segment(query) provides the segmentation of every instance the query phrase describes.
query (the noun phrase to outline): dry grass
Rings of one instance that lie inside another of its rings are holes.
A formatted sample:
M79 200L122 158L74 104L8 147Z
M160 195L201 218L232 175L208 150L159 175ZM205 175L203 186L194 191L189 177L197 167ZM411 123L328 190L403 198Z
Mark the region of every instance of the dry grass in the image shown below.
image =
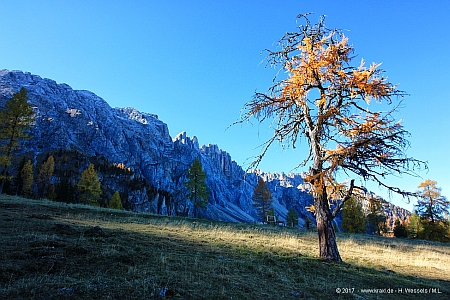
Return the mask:
M391 270L400 274L439 280L445 280L450 281L450 245L446 244L415 240L401 239L392 239L374 236L355 235L351 236L342 235L339 243L341 252L345 261L357 265L365 266L379 270Z
M318 260L316 233L294 229L165 217L24 199L0 195L0 242L2 249L0 256L0 299L140 299L163 298L186 299L325 299L424 299L424 294L415 293L397 293L399 289L407 288L441 292L426 295L426 299L445 299L450 293L450 245L358 235L338 235L341 254L346 263L338 264ZM362 289L387 289L395 290L395 294L370 294Z

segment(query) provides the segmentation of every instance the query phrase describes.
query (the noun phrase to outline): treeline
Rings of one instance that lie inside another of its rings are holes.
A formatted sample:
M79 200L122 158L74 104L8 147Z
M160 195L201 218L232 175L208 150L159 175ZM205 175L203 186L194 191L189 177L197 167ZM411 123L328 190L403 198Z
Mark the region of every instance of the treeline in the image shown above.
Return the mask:
M7 171L3 184L3 193L37 199L45 198L60 202L86 204L105 207L112 207L122 209L123 205L116 202L118 198L126 198L127 190L135 188L140 189L145 186L151 190L152 186L142 178L136 177L131 169L125 168L123 164L111 163L105 157L88 157L75 150L61 149L57 151L48 151L35 157L31 154L14 158ZM113 180L124 183L118 186L122 192L110 190L107 183ZM111 202L116 203L112 206ZM124 184L128 187L124 188Z
M365 200L360 197L353 197L347 201L342 212L342 228L344 232L353 233L363 233L376 234L401 238L420 239L444 242L450 242L450 219L449 215L450 203L447 198L441 195L441 189L436 186L437 182L427 179L419 185L416 195L418 200L414 210L412 214L403 220L399 218L395 219L393 229L388 226L389 221L383 212L385 203L378 200Z

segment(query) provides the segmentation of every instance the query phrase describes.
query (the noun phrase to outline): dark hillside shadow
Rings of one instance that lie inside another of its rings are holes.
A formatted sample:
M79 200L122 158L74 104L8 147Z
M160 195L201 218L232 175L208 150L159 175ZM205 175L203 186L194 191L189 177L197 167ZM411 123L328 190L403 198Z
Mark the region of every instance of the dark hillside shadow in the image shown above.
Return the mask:
M165 222L172 222L167 218L137 217L130 213L80 209L68 206L41 205L37 202L9 203L0 198L0 242L2 250L0 254L0 299L155 299L159 298L178 299L422 299L447 299L450 294L450 282L402 275L388 270L382 271L350 264L328 262L296 252L291 253L266 250L257 250L239 245L223 243L200 237L187 235L164 227ZM183 226L207 226L208 222L192 220L196 224L186 225L191 221L176 219ZM130 229L118 228L122 224L129 224ZM155 226L160 226L156 232L151 229ZM47 215L45 218L29 217ZM140 226L138 231L132 226Z

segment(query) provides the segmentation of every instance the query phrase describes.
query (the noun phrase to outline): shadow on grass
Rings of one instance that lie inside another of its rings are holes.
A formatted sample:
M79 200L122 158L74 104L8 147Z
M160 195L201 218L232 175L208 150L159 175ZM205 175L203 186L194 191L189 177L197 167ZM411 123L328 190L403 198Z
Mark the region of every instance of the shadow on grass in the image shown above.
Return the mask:
M0 256L0 299L133 299L156 298L194 299L367 299L444 299L450 295L450 282L401 275L388 270L381 271L344 263L331 263L295 252L279 252L263 247L254 247L196 236L197 231L183 232L175 230L176 224L206 227L212 222L137 215L130 213L88 209L27 201L21 202L0 201L0 242L2 249ZM235 225L240 228L252 231L252 225ZM122 224L131 224L129 229L123 228Z

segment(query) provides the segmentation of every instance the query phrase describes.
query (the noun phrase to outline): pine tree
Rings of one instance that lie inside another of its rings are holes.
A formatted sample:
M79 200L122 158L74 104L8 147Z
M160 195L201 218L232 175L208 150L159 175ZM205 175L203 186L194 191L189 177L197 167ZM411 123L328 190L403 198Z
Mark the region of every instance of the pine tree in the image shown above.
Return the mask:
M119 192L117 190L113 195L110 202L108 207L114 209L123 210L122 203Z
M195 159L192 164L187 173L187 181L183 183L187 191L187 197L194 205L194 216L197 217L198 213L198 208L204 209L207 207L209 190L206 183L206 173L203 171L201 163L199 159Z
M344 207L342 211L342 227L345 232L350 233L364 233L366 225L365 222L365 218L360 201L354 197L347 200Z
M296 227L298 224L298 220L299 216L295 209L293 208L291 208L288 212L286 219L287 225L292 227Z
M81 177L78 183L78 190L81 195L82 200L86 205L88 204L94 206L99 206L99 200L102 193L101 186L96 172L93 164L90 164L87 169L82 172Z
M257 185L254 190L254 192L252 198L254 202L253 206L256 208L258 216L262 222L266 222L268 214L272 206L272 196L270 191L265 181L261 178L260 178Z
M47 193L49 185L51 184L51 179L53 175L54 171L54 164L55 164L53 155L50 155L47 160L43 163L40 169L38 176L38 181L42 186L42 197L45 197Z
M7 169L11 164L11 159L14 153L19 147L20 141L29 137L27 132L30 128L33 121L33 112L31 106L27 102L27 93L25 88L21 88L19 92L14 94L12 98L6 101L4 109L0 111L0 168L2 168L0 175L0 193L2 192L5 181L10 179Z

